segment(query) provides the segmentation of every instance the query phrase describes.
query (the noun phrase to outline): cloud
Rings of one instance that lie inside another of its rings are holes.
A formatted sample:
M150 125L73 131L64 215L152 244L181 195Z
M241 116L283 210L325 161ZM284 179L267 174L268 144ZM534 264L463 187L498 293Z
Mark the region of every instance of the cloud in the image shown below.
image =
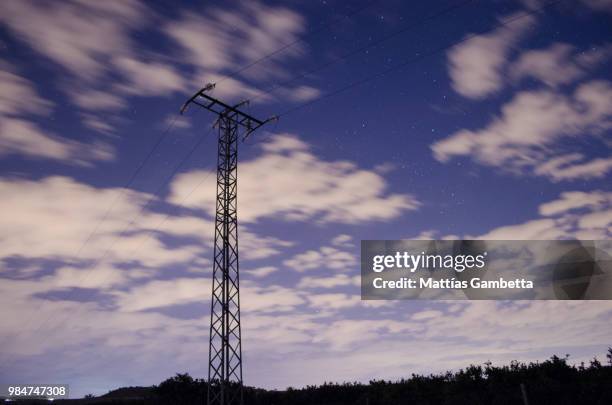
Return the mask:
M140 2L133 0L126 1L109 1L101 3L79 2L46 3L27 1L15 1L3 2L0 20L19 38L43 55L65 68L77 77L91 81L103 74L113 56L130 52L132 45L128 34L131 29L142 26L146 22L147 12Z
M107 121L92 114L82 113L81 116L83 126L98 132L108 135L112 135L115 131L114 127Z
M581 179L600 178L605 176L612 168L612 158L596 158L588 161L584 161L585 157L582 153L573 153L571 154L561 155L551 159L539 165L535 169L535 174L542 175L548 177L553 181L557 181Z
M411 319L418 321L421 321L436 318L444 315L443 312L436 310L423 310L425 311L418 312L412 315Z
M117 292L118 300L118 305L121 310L130 312L191 303L198 302L203 302L210 298L211 283L209 278L180 278L169 280L155 280L145 284L136 287L126 292Z
M190 64L206 72L214 72L231 71L276 50L287 43L294 42L305 27L305 21L301 16L285 7L275 7L256 2L242 4L236 11L218 7L209 8L204 15L185 11L177 21L169 22L164 29L167 35L179 44L183 50L185 56ZM295 54L300 51L300 46L293 46L288 54ZM271 66L257 66L263 71ZM275 63L272 67L279 68Z
M289 259L283 261L284 265L293 269L296 271L301 272L308 270L321 269L327 269L343 271L351 270L358 263L354 255L348 252L340 250L334 247L324 246L317 250L310 250L296 255Z
M6 268L13 259L24 263L25 272L19 271L19 275L38 278L37 292L84 288L112 291L120 287L124 289L162 275L170 268L184 268L193 264L210 267L210 262L202 260L212 254L213 223L211 219L188 215L180 216L165 216L148 209L152 202L159 202L156 196L128 189L96 188L66 177L54 176L35 181L17 179L0 181L0 193L5 196L0 203L0 211L12 213L0 221L5 237L0 238L0 261ZM179 277L159 283L141 285L131 292L115 292L120 308L131 311L181 304L192 299L189 283L193 280L200 295L203 291L197 279L184 279ZM290 246L291 242L272 237L259 236L242 227L240 240L243 256L247 260L264 258L280 253L280 248ZM277 270L273 267L262 267L252 272L255 277L262 277ZM159 298L151 297L152 291L169 285L175 294L160 294ZM182 240L171 244L167 242L168 237ZM261 293L275 293L279 291L267 289ZM49 262L58 264L50 267L43 265ZM32 268L28 263L42 265Z
M58 81L59 86L76 106L89 113L83 116L83 126L104 133L111 133L113 128L108 119L108 112L117 113L126 108L126 96L136 94L146 96L165 95L184 90L183 80L172 67L159 61L160 57L144 56L132 38L132 32L146 28L153 15L143 2L132 0L122 1L112 0L100 4L82 1L51 3L28 1L5 2L0 5L0 23L4 24L15 38L27 44L41 55L64 69L69 74ZM107 112L104 122L91 114L100 111Z
M349 308L358 305L361 301L359 296L340 293L330 293L326 294L317 294L309 295L308 298L311 307L321 310L335 310Z
M141 274L134 271L128 271L112 267L108 267L100 266L87 269L86 277L84 277L84 269L67 266L56 269L53 275L41 278L39 282L49 290L72 288L99 289L105 289L125 283L128 279L136 274Z
M353 224L377 220L388 220L399 216L404 212L417 209L420 203L410 194L388 194L386 182L383 177L374 171L359 169L354 163L346 161L323 161L313 154L309 146L294 135L274 135L269 143L262 145L263 154L253 160L241 162L241 176L238 186L240 197L240 219L242 223L252 223L264 218L276 218L291 221L314 220L321 223L348 223ZM176 202L180 200L179 196L188 193L206 173L199 170L180 175L172 184L170 202ZM191 208L210 207L208 211L212 214L215 195L214 184L196 190L188 204Z
M266 285L262 286L254 283L245 281L241 285L241 307L244 312L249 313L262 313L289 312L293 311L299 306L305 303L305 299L293 289L277 285Z
M145 234L159 219L160 215L142 209L153 196L135 191L118 189L99 189L65 177L54 176L37 181L19 180L0 180L0 189L5 197L0 204L0 210L13 213L2 220L3 233L12 237L0 239L0 257L5 258L13 256L32 259L53 259L69 262L105 259L108 263L138 261L144 266L156 266L193 259L198 250L188 246L168 249L158 237ZM164 231L178 235L204 237L193 228L208 229L213 227L211 222L196 218L185 220L179 217L167 220ZM134 224L129 224L133 218L138 218ZM80 248L87 239L87 244Z
M582 0L586 5L598 11L603 11L612 12L612 1L610 0Z
M582 52L578 52L574 46L564 43L555 43L545 49L524 51L509 68L509 74L515 80L526 78L534 78L551 87L556 87L560 85L571 83L585 76L597 65L609 58L612 54L612 44L606 44Z
M222 98L234 99L238 97L265 102L273 99L271 95L245 82L250 81L265 84L270 78L281 79L287 77L291 72L282 64L288 60L295 60L303 56L305 48L298 40L300 35L305 31L306 21L302 16L286 7L271 6L258 2L241 4L231 11L226 8L216 7L209 7L205 13L183 12L177 20L167 22L163 29L166 35L181 47L180 57L195 69L194 81L201 83L219 83L215 90L215 95ZM320 91L312 86L301 85L294 87L279 86L273 90L279 97L296 102L302 102L314 99L320 95ZM263 56L273 53L279 49L283 50L268 59L261 60ZM247 69L242 68L258 61Z
M51 101L39 96L34 87L33 83L15 73L13 68L5 62L0 61L0 67L2 67L2 71L0 71L0 115L14 115L33 114L41 116L47 116L54 105Z
M539 208L539 212L541 215L548 216L554 215L582 208L588 208L592 209L601 207L607 205L612 207L612 192L606 192L597 190L595 191L586 192L580 191L570 191L561 193L560 198L540 205Z
M32 116L46 117L50 115L54 104L38 94L32 82L15 73L13 67L0 61L5 70L0 73L0 156L15 154L24 155L32 158L57 160L69 164L88 165L97 160L110 160L115 156L109 144L96 143L92 145L60 137L43 130L31 120Z
M340 234L332 239L331 243L333 246L342 247L352 247L354 246L352 242L353 238L353 237L347 234Z
M58 160L68 164L87 165L96 160L111 160L115 154L106 144L89 145L79 142L69 140L45 133L36 125L23 119L6 117L2 117L0 124L0 156L15 154L24 155L33 158Z
M173 307L180 305L202 303L209 304L211 297L211 282L209 277L205 278L177 278L166 280L154 280L138 285L126 291L114 291L113 294L117 299L116 303L120 311L132 312ZM253 313L285 312L290 311L305 302L303 298L293 290L279 285L269 285L261 286L248 280L242 280L240 289L241 305L242 312Z
M457 304L434 303L418 309L403 302L362 302L358 294L358 277L345 274L326 274L319 277L303 276L294 287L244 280L241 285L241 301L243 312L244 354L250 358L250 384L278 387L347 379L367 381L372 378L400 378L407 368L415 372L436 372L484 361L536 360L557 353L604 350L609 343L611 306L584 302L541 302L505 303L468 301ZM161 375L146 375L138 384L152 383L170 375L178 361L193 374L203 373L196 360L207 355L201 343L207 339L209 318L205 312L210 298L210 279L146 272L165 269L158 257L156 266L120 268L111 262L94 269L89 278L80 277L81 266L65 264L49 274L33 279L2 279L0 286L0 308L11 309L3 312L2 351L13 353L16 365L26 356L39 356L45 372L57 370L45 362L61 349L69 348L74 371L96 377L103 372L98 362L89 360L93 354L137 359L137 364L112 362L108 372L132 374L144 369L156 369ZM55 243L72 241L72 228L85 221L83 236L116 198L115 189L98 189L61 178L52 178L39 182L16 181L0 189L3 195L21 195L6 203L13 209L25 205L11 220L24 225L22 229L3 218L2 227L12 232L21 243L21 255L31 251L33 257L44 249L56 250ZM591 191L579 196L569 192L539 207L548 217L491 232L502 238L547 238L564 229L567 234L604 228L612 222L609 197L604 191ZM110 237L125 225L125 220L147 200L147 194L130 191L116 203L108 224L98 231ZM58 298L45 300L44 294L73 287L92 288L108 300L77 302ZM196 238L203 227L211 224L184 217L171 217L164 232ZM162 244L141 250L130 250L131 257L144 264L148 255L158 256L156 249L174 250ZM160 217L145 212L143 223L135 228L135 235L157 225ZM37 227L55 234L27 239L25 218L30 218L29 231L40 232ZM178 308L187 310L187 319L167 315ZM274 364L277 371L272 375L261 375L264 365ZM265 266L253 269L255 273L269 273L277 270ZM332 241L348 243L350 238L336 236ZM55 225L61 217L61 228L48 223L53 215ZM492 333L505 336L504 340L491 339ZM211 238L200 233L199 244ZM1 249L7 249L6 240L0 239ZM363 363L376 365L364 371ZM15 331L24 331L18 340ZM578 206L581 199L590 203ZM103 245L108 240L95 238ZM83 257L92 257L85 249Z
M192 128L192 122L191 117L184 115L168 115L163 122L163 127L164 129L172 125L178 129L188 129Z
M240 235L241 257L253 260L266 258L280 254L283 248L286 248L294 245L294 243L290 241L280 239L275 237L259 235L250 232L248 227L241 227Z
M540 219L538 220L532 220L525 223L513 225L509 225L496 228L479 237L480 239L501 240L511 240L558 239L568 236L567 230L562 228L557 221L550 219Z
M612 0L580 0L583 4L595 11L612 12ZM533 9L537 9L541 7L547 3L543 0L522 0L526 7Z
M117 89L128 94L132 94L142 96L159 96L171 94L175 92L183 92L190 91L184 79L175 69L170 66L160 62L139 60L133 57L118 57L113 61L117 68L126 78L126 83L117 84Z
M127 107L125 100L115 94L109 92L87 89L81 89L75 90L71 93L71 98L73 102L82 109L96 111L100 110L109 111L114 111L121 110Z
M176 93L190 93L203 83L219 82L215 95L222 98L238 98L256 99L263 103L273 98L247 82L265 84L271 79L286 78L291 72L285 68L284 62L302 57L305 50L297 41L305 29L306 21L297 13L286 7L254 3L240 3L231 8L214 6L205 8L203 12L184 12L174 19L158 14L144 2L111 0L102 5L80 1L56 3L43 3L34 1L8 2L0 4L0 21L11 35L57 65L66 73L57 84L82 111L82 123L86 128L106 134L114 132L113 115L124 113L130 97L152 97L169 96ZM279 87L277 93L286 100L299 102L314 99L320 92L311 86ZM152 33L161 37L160 43L170 42L167 49L149 50L148 45L136 40ZM292 42L296 44L236 75L234 71ZM104 120L93 115L105 112Z
M345 286L360 286L360 276L354 276L352 277L345 274L338 274L328 277L317 277L307 276L302 278L297 285L297 288L304 289L329 288L333 288Z
M448 68L453 89L463 96L476 99L484 97L500 89L504 83L504 69L508 62L508 58L513 46L517 44L529 31L535 24L535 18L531 16L518 18L522 13L517 13L500 18L502 22L507 21L509 25L500 27L487 34L477 35L458 46L452 48L448 53Z
M581 154L559 155L554 145L564 138L595 136L612 127L612 82L597 80L579 85L572 95L567 96L548 90L524 91L516 94L512 100L502 107L500 115L492 120L485 128L478 130L461 130L442 140L435 142L431 147L437 161L446 162L454 157L467 156L484 165L497 167L519 173L529 170L535 174L545 176L554 181L595 178L604 176L610 168L610 160L606 158L574 164L584 158Z
M193 81L197 83L218 83L223 81L222 85L216 86L212 93L213 96L224 100L252 100L256 99L258 103L264 102L270 100L271 96L259 89L249 85L240 80L232 78L233 77L217 74L202 73Z
M275 91L278 99L283 100L290 100L296 102L306 102L318 98L321 94L320 90L310 86L301 85L295 88L279 88Z
M266 266L254 269L241 270L241 272L256 278L262 278L267 276L278 271L278 268L274 266Z
M606 240L612 236L612 196L607 192L596 190L584 192L576 191L563 193L555 200L543 203L538 208L539 213L542 217L530 220L522 223L502 226L491 230L480 236L468 236L467 239L474 238L496 240L538 240L575 238L585 240Z

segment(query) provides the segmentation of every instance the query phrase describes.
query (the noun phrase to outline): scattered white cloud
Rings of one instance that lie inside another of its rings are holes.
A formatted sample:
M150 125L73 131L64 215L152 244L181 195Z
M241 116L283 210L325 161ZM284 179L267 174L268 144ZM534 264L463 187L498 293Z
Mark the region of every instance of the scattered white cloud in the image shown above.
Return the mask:
M504 73L511 50L529 31L535 25L536 19L532 16L519 17L523 14L519 12L500 19L502 22L506 21L507 25L499 27L490 33L474 36L458 46L452 48L448 54L448 68L453 88L460 94L466 97L478 99L493 93L502 88L505 80Z
M114 63L118 71L122 72L126 79L126 83L121 83L117 85L117 89L128 94L132 94L142 96L159 96L171 94L175 92L188 92L189 88L186 84L184 78L172 67L166 64L160 62L139 60L133 57L127 57L123 56L115 58Z
M262 313L285 312L293 311L299 306L305 303L305 299L293 289L277 285L260 285L249 281L241 282L240 296L241 302L241 307L243 311L250 314L256 312Z
M101 76L110 65L106 64L117 54L128 54L133 46L129 35L129 31L146 23L148 13L143 4L134 0L97 2L70 2L48 3L29 1L13 1L3 2L1 6L0 20L18 37L40 53L66 69L77 77L92 81Z
M0 3L0 24L5 25L13 36L27 45L65 70L69 74L57 83L77 106L85 111L106 110L107 113L120 111L125 105L124 97L109 90L102 90L110 80L108 75L115 75L112 80L117 81L116 68L112 62L117 55L128 55L134 52L135 46L129 34L132 30L144 27L150 14L144 4L136 0L120 1L113 0L100 4L80 1L72 2L50 3L31 1L12 1ZM96 121L89 115L82 120L85 127L104 133L110 133L108 119L102 127L100 118Z
M117 303L121 311L137 311L198 302L204 302L210 298L211 283L209 278L180 278L169 280L154 280L125 292L115 292L118 297Z
M114 134L115 130L113 126L107 121L93 114L83 113L81 116L83 126L103 134L110 135Z
M240 287L244 318L245 356L269 360L279 354L278 371L272 379L252 376L252 384L285 385L320 383L319 379L335 380L403 377L407 367L416 372L441 371L473 362L541 359L546 356L588 346L591 351L609 344L611 306L584 302L531 302L516 304L488 302L468 302L452 306L438 304L416 311L400 302L361 301L358 294L338 291L345 289L358 290L359 277L344 274L302 277L293 288L245 279ZM2 349L12 352L18 358L52 351L69 345L76 360L90 355L86 347L95 338L97 351L125 352L140 359L132 371L145 367L160 367L165 375L174 371L160 364L159 356L171 356L191 368L194 352L207 338L207 314L195 314L187 320L161 314L172 308L210 302L210 281L208 277L196 278L181 276L168 279L147 279L146 272L160 267L136 267L137 271L104 267L95 268L89 279L80 277L81 267L67 265L38 280L4 280L0 285L0 308L11 308L11 314L2 314L6 326L0 334L9 343ZM55 240L72 240L66 230L100 217L109 203L115 199L117 190L101 190L56 178L40 182L14 182L23 188L0 189L3 195L20 194L21 198L9 202L11 207L25 204L26 208L14 216L27 216L55 234L53 239L46 234L37 239L25 239L25 222L22 230L3 218L2 227L14 233L23 246L34 246L33 255ZM553 238L587 230L593 231L611 225L610 198L603 190L578 195L571 191L541 206L540 212L548 217L515 226L494 230L482 237L517 238ZM94 288L111 296L114 310L102 308L100 303L41 299L40 294L71 287ZM197 230L211 223L180 222L188 218L173 218L168 231L178 235L197 235ZM124 216L141 206L147 195L131 192L114 207ZM102 227L99 232L111 234L126 222L112 214L109 227ZM145 255L157 254L156 249L165 249L163 245L130 252L141 263ZM274 267L265 266L244 271L255 278L277 271ZM68 212L78 216L55 229L48 222L51 216L67 218ZM44 342L35 331L46 319L52 319L56 328L46 329ZM367 358L376 359L376 367L356 372ZM144 218L143 231L157 223L158 218ZM50 201L58 195L68 195L47 209ZM491 340L490 334L503 334L507 341ZM250 371L256 375L261 363L254 360ZM295 363L302 364L299 375L291 375ZM339 234L333 241L345 243L351 240ZM131 277L146 277L137 283L125 284ZM340 367L329 364L331 357L342 360ZM70 200L79 202L82 214L70 204ZM14 331L25 331L18 342ZM22 247L19 254L24 255L30 250ZM200 235L202 241L210 239L210 235ZM433 354L436 366L430 366ZM172 344L181 339L182 345ZM0 240L3 249L9 248Z
M210 267L210 262L202 259L202 254L211 255L213 224L210 219L193 216L165 216L148 210L146 205L156 197L148 194L124 189L100 189L63 177L51 177L36 181L15 179L0 181L0 192L7 197L0 202L0 209L13 215L4 216L0 224L7 237L0 238L0 257L6 260L13 258L27 262L52 261L64 264L53 270L26 270L27 274L39 276L35 290L22 289L21 293L28 294L79 288L101 290L114 296L118 307L124 311L139 311L201 301L209 292L208 279L181 278L150 280L168 272L170 268L194 265ZM243 292L247 296L251 294L252 307L245 306L254 311L275 310L264 306L275 302L286 310L301 302L301 298L290 298L291 292L279 286L262 288L245 282ZM293 244L273 237L260 237L243 228L239 237L244 259L260 259L279 253L278 249ZM256 278L264 277L278 269L270 266L246 271ZM185 239L184 243L169 245L163 240L167 235Z
M357 261L353 254L330 246L324 246L317 250L310 250L296 255L289 259L283 261L284 265L296 271L301 272L308 270L323 269L328 269L340 271L350 271L356 266Z
M436 310L423 310L425 311L418 312L412 315L411 320L421 321L436 318L443 316L443 312Z
M255 159L241 163L241 177L238 185L240 196L240 220L244 223L255 222L263 218L276 218L292 221L314 220L321 223L339 222L353 224L376 220L388 220L398 216L405 212L417 209L420 203L410 194L388 194L386 180L380 175L372 171L360 169L352 162L344 161L329 162L319 159L310 149L308 145L295 136L285 134L272 137L270 143L265 143L262 147L264 153ZM179 176L172 184L170 201L176 202L197 184L206 173L194 171ZM215 197L214 184L196 190L188 204L192 208L207 207L212 211Z
M185 56L190 63L205 72L230 72L279 48L287 43L295 41L305 28L305 20L298 14L284 7L269 6L258 2L240 4L239 8L231 11L220 7L209 7L203 15L185 11L178 20L168 22L164 31L183 48ZM302 49L297 45L288 50L289 55L299 53ZM270 66L258 66L257 69L266 69ZM236 41L237 36L242 40Z
M114 111L126 108L127 104L124 99L110 92L107 92L83 88L78 90L74 90L70 95L73 103L84 110L99 111Z
M345 274L336 274L336 275L325 277L318 277L308 276L301 278L298 284L297 283L297 288L302 289L309 289L324 288L329 289L338 287L349 286L360 286L360 276L349 276Z
M285 7L271 6L257 2L239 4L238 8L230 11L220 7L210 7L204 13L184 12L175 20L168 22L163 31L180 46L182 59L196 69L194 81L201 83L215 82L219 84L214 92L218 97L234 99L238 97L264 102L272 99L271 95L247 84L245 79L263 83L271 77L283 78L289 74L281 62L301 57L306 49L297 40L305 30L306 22L299 14ZM321 91L310 86L302 85L293 88L281 86L274 89L274 93L283 98L296 102L303 102L318 97ZM289 43L294 45L283 50L282 55L260 61L262 56L270 54ZM233 73L254 61L259 62L236 75Z
M163 125L164 129L172 125L176 128L181 129L188 129L192 128L192 122L189 116L181 115L180 116L174 115L170 115L165 118Z
M580 52L573 46L566 43L555 43L544 49L524 51L509 68L509 74L515 81L524 78L534 78L552 87L572 83L585 76L596 66L612 56L612 44L593 47L586 51Z
M572 153L567 155L562 155L543 163L535 168L535 174L546 176L555 181L582 179L591 179L604 177L612 168L612 158L598 158L587 161L582 161L586 158L580 153Z
M538 211L541 217L521 223L501 226L479 236L468 236L467 238L474 238L496 240L538 240L575 238L585 240L605 240L612 237L612 197L609 192L595 190L586 192L576 191L563 193L555 200L540 204Z
M1 209L14 215L2 217L2 230L12 237L0 240L0 257L19 257L33 259L51 259L73 262L79 260L99 260L108 251L105 260L121 262L139 261L146 266L153 266L191 259L196 252L188 247L169 249L156 237L150 237L138 231L147 230L150 224L156 221L159 215L150 213L141 209L151 197L147 194L121 189L98 189L65 177L49 177L39 181L19 180L0 180L0 189L5 197L1 203ZM209 222L193 218L206 226L213 226ZM130 228L130 221L137 217L139 221ZM166 229L169 233L173 229L171 219ZM122 235L125 229L132 230L129 234ZM190 227L182 233L190 235ZM88 243L81 249L81 245L89 239ZM114 242L121 236L121 243ZM108 215L109 207L114 207ZM98 225L97 232L91 235Z
M595 11L612 12L612 0L580 0L583 4ZM531 9L536 9L540 8L546 4L546 0L522 0L525 6Z
M485 234L480 236L481 239L500 240L513 240L558 239L568 236L568 229L563 226L553 219L536 219L521 224L501 226L490 231Z
M484 165L496 167L519 173L529 169L535 174L546 176L554 181L595 178L604 176L611 168L609 158L595 159L589 162L577 162L583 159L581 154L559 155L555 146L562 138L576 138L597 137L604 131L612 127L612 82L596 80L579 85L573 95L567 96L548 90L524 91L516 94L512 100L502 107L500 115L492 120L485 128L478 130L461 130L442 140L435 142L431 147L437 161L446 162L456 156L467 156Z
M0 124L0 156L14 154L24 155L32 158L57 160L67 164L88 165L94 160L109 160L113 159L113 153L107 145L101 144L93 146L70 140L43 132L36 124L21 118L2 117Z
M353 238L351 235L345 234L340 234L332 239L331 243L333 246L340 247L347 247L349 248L355 246L352 242Z
M586 192L580 191L570 191L561 193L560 197L556 200L541 204L539 207L539 213L545 216L549 216L567 212L567 211L584 208L594 209L602 207L607 205L612 207L612 193L597 190L595 191Z
M265 84L271 78L283 78L290 73L284 66L284 62L302 57L305 48L297 42L273 58L257 63L237 76L228 77L236 70L289 43L296 41L305 30L306 22L299 14L283 6L273 6L255 2L238 4L229 11L226 7L212 6L197 11L184 12L174 19L158 14L144 2L133 0L124 1L112 0L101 5L82 1L55 3L44 3L33 1L13 1L0 4L0 21L16 39L23 42L69 74L56 83L83 112L83 126L106 135L115 131L113 120L107 119L125 111L130 97L151 97L168 96L178 92L189 93L198 86L192 83L220 82L215 93L217 97L257 99L259 103L268 101L273 98L246 81ZM134 39L146 29L153 29L172 42L169 50L151 50L143 47ZM319 95L319 90L309 86L287 87L281 86L277 89L279 95L296 102L309 100ZM92 114L105 114L104 120Z
M97 160L111 160L115 154L109 145L101 143L90 145L58 136L42 129L31 118L35 116L46 118L51 114L53 103L47 100L38 93L33 83L14 72L12 66L0 61L0 65L6 70L0 72L0 156L15 154L24 155L31 158L55 160L70 164L81 165L88 165Z
M585 161L585 156L580 153L573 153L562 155L555 157L536 166L534 173L538 175L542 175L547 177L554 181L600 178L605 176L612 168L612 158L596 158L591 160Z
M269 236L258 235L249 231L249 227L242 227L240 234L241 257L254 260L258 259L262 259L277 255L281 253L283 248L294 246L294 242L280 239L275 237Z
M278 268L274 266L263 266L265 267L261 267L253 269L247 269L245 270L243 269L240 271L256 278L262 278L267 276L278 271Z
M612 12L612 0L582 0L583 2L584 3L593 9L599 11L603 11Z
M280 88L275 91L277 97L282 100L290 100L296 102L306 102L315 99L321 95L321 91L320 90L310 86L301 85L295 88Z
M54 103L40 96L35 89L32 82L16 74L10 65L5 62L0 61L0 68L3 68L0 72L0 115L14 115L33 114L41 116L48 116Z

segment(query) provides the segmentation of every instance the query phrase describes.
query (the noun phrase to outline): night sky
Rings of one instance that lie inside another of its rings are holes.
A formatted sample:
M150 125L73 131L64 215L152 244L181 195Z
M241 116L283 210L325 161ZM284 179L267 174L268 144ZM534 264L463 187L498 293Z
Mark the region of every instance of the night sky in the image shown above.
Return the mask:
M271 389L319 383L406 377L412 373L438 372L484 362L529 361L569 353L575 362L603 355L612 335L612 305L606 301L580 302L361 301L359 293L359 243L361 239L458 238L521 239L609 239L612 235L612 1L606 0L556 1L331 1L243 2L33 1L3 0L0 11L0 383L70 383L72 395L101 394L121 386L155 384L180 371L206 378L215 187L216 141L212 114L194 107L179 117L181 103L207 83L218 83L211 94L230 103L252 100L246 110L260 118L281 115L240 144L239 195L241 290L245 384Z

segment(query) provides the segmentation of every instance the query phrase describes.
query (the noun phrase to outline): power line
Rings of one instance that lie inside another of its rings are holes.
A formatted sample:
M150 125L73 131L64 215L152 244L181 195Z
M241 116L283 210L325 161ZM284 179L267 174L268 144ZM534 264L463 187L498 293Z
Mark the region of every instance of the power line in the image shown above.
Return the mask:
M122 188L127 191L138 175L163 141L168 133L172 130L179 115L175 115L168 126L158 138L153 147L138 166L128 181ZM217 83L221 83L231 77L235 76L257 64L262 62L288 49L301 42L306 43L304 39L299 38L289 43L285 44L273 51L245 65L219 80ZM345 19L350 18L369 8L381 0L375 0L367 3L363 6L347 14L333 20L308 34L310 37L328 28L333 24ZM112 202L110 207L96 225L94 229L80 246L76 255L78 257L83 249L97 232L101 224L108 219L108 217L121 197L123 197L124 192Z
M303 103L279 113L278 117L285 116L311 105L346 91L350 89L370 82L386 75L391 72L415 62L440 52L448 50L477 36L488 33L498 28L510 25L513 22L537 13L560 2L560 0L548 3L540 8L529 11L527 11L520 15L500 22L495 25L491 28L480 32L470 34L461 39L446 45L424 53L398 64L374 74L350 83L347 85L309 101Z
M120 199L124 196L128 189L133 183L146 164L157 150L167 135L173 129L179 114L175 114L172 120L156 141L153 147L137 167L128 181L123 187L124 191L121 195L117 196L103 216L98 222L93 230L80 246L75 256L79 257L82 250L90 241L93 236L97 233L102 223L106 221L108 217ZM218 81L220 83L232 76L235 76L251 67L280 53L288 49L301 42L306 43L304 39L299 38L287 44L286 44L264 56L255 60L240 68ZM374 0L348 14L335 19L308 34L313 36L326 29L332 24L351 17L367 9L381 0Z
M318 98L281 112L278 116L279 117L288 115L296 111L346 91L350 89L374 80L383 76L395 70L408 65L414 62L439 52L447 50L471 39L479 35L485 34L503 26L507 26L515 21L537 13L563 1L557 0L546 4L540 8L525 12L523 14L501 22L497 24L493 27L478 33L472 33L462 39L447 45L423 54L382 71L349 84L334 91L326 94ZM260 142L264 142L273 135L280 135L277 133L272 133Z
M239 74L260 63L277 55L299 43L307 43L303 38L298 38L293 41L283 45L275 50L259 58L248 63L232 72L218 81L217 80L217 85L228 79ZM374 0L346 15L343 15L321 26L320 28L310 32L307 36L313 36L323 31L328 28L333 24L335 24L345 19L348 19L372 6L381 0Z
M146 165L153 156L172 129L173 129L178 118L178 114L175 114L174 116L156 140L153 146L144 158L138 165L126 183L123 185L121 193L115 197L111 204L105 212L102 218L98 220L92 232L86 237L77 250L75 255L75 259L79 258L84 248L92 239L96 235L102 224L106 221L118 202L126 195L130 187ZM26 328L31 321L30 317L26 322Z
M270 94L282 86L285 86L314 73L316 73L345 60L368 49L372 48L409 31L422 25L463 7L478 0L465 0L445 8L428 16L423 19L418 21L414 24L409 25L402 28L365 45L352 50L327 62L294 76L287 80L274 84L252 99L252 102L266 95Z
M115 198L108 209L103 216L97 223L94 229L82 243L77 251L76 255L77 259L84 247L89 243L91 239L98 231L102 223L106 221L108 217L120 199L127 193L128 189L133 183L146 164L157 150L167 135L173 128L179 115L177 113L156 141L153 147L137 167L128 181L123 187L124 192ZM231 73L217 82L217 84L222 82L232 76L235 76L253 66L278 54L288 49L301 42L305 43L304 39L299 38L247 64ZM321 26L320 28L309 33L308 36L313 36L323 31L333 24L354 16L367 9L381 0L374 0L348 14L337 18Z
M77 251L76 256L78 258L83 248L88 244L91 239L97 232L101 224L106 221L119 200L123 198L126 193L146 164L157 150L167 135L173 128L179 115L176 114L166 128L157 139L155 143L149 152L137 167L127 182L122 188L123 192L115 198L101 219L97 223L94 229L82 243Z

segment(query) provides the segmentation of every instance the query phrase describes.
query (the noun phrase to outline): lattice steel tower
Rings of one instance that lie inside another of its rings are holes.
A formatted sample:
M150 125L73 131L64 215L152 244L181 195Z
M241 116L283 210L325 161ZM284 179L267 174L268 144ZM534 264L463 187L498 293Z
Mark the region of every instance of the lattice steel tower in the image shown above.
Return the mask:
M209 354L207 405L218 405L242 404L242 362L239 285L238 232L237 213L237 187L238 141L240 137L244 140L249 134L272 119L259 120L238 109L247 102L231 106L204 93L214 88L214 84L209 84L194 95L184 104L181 113L191 104L195 104L218 115L215 125L218 129L217 193L216 203L214 255L212 291Z

